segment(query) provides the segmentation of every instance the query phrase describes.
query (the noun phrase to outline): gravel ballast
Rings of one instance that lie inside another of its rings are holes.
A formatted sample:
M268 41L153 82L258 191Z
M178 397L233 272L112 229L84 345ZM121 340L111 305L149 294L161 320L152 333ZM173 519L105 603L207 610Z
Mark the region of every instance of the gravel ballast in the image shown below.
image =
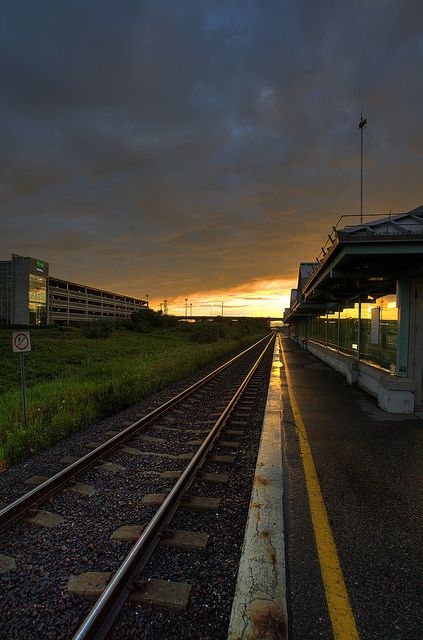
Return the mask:
M157 472L182 470L188 463L174 456L194 452L199 447L188 442L203 439L204 435L189 432L207 428L204 422L217 415L222 397L234 394L239 373L247 365L238 363L220 375L219 380L208 385L206 393L197 392L195 397L141 432L160 441L132 439L127 445L140 451L140 455L127 454L122 448L107 456L107 462L123 465L124 470L113 472L94 467L78 477L78 481L94 486L95 494L88 496L69 491L61 492L40 507L63 517L64 523L55 527L38 527L22 521L0 536L0 553L15 558L16 568L0 576L0 637L13 639L70 638L92 606L88 601L67 591L66 585L70 575L90 571L115 571L130 549L131 543L110 540L111 535L120 525L145 524L157 510L157 506L142 504L142 497L147 494L168 492L175 481L157 476ZM246 520L265 404L271 357L271 348L258 372L259 386L252 396L253 404L247 403L231 416L226 427L238 429L230 423L246 421L246 429L241 437L222 435L220 439L239 441L239 448L214 447L212 455L235 456L235 463L230 465L207 461L201 471L230 474L228 484L213 484L198 480L190 488L189 495L220 498L220 508L209 514L180 508L172 521L171 528L205 532L210 536L206 551L178 551L174 548L159 546L143 574L143 579L157 578L192 584L191 598L188 608L184 613L127 603L111 633L110 638L183 638L214 639L225 638L230 614ZM0 476L0 500L10 502L29 490L24 481L33 475L51 476L63 467L59 460L66 455L79 456L87 452L85 445L90 442L105 442L107 431L119 431L128 423L170 398L209 371L210 368L162 391L116 415L96 423L24 463L17 465ZM250 366L257 355L256 351L247 358Z

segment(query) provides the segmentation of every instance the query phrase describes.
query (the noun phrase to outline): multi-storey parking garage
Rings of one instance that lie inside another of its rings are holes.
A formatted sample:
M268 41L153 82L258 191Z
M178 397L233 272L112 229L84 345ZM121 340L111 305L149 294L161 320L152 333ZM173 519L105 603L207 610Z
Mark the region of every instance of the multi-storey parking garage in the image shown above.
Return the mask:
M134 311L147 307L147 301L67 281L55 278L49 278L48 295L48 310L49 322L55 324L64 322L68 324L73 322L84 321L101 318L118 319L129 318Z
M101 318L112 319L126 319L135 311L148 307L148 301L49 276L49 265L44 261L35 258L13 255L11 261L0 261L0 324L38 325L49 324L68 324L88 321Z

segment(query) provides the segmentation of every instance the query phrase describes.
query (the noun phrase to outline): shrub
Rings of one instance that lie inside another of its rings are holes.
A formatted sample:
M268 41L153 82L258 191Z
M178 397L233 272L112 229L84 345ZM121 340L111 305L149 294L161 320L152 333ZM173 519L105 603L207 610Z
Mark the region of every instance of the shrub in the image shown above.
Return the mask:
M136 330L142 333L148 332L151 328L170 328L178 326L178 320L174 316L168 315L164 315L160 312L157 312L149 308L145 308L131 314L131 320ZM150 328L150 329L146 329L147 324Z
M216 342L219 338L219 328L217 324L213 322L199 322L194 325L192 331L191 340L198 343L211 343Z
M133 321L129 318L127 319L119 319L115 321L115 328L121 330L134 330L135 328Z
M85 323L82 327L82 335L85 337L95 339L106 338L110 336L114 324L110 321L100 319Z
M146 321L137 321L136 325L135 323L135 328L136 332L141 333L149 333L151 332L153 328L151 324L150 324Z

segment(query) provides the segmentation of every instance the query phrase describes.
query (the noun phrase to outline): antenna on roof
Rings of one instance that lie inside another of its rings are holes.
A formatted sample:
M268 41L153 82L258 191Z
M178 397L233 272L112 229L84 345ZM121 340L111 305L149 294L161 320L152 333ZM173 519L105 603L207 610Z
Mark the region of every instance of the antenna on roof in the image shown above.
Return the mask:
M363 114L361 110L360 121L358 126L360 130L361 146L361 152L360 159L361 157L360 168L360 223L363 224L363 131L367 124L367 119L363 118Z

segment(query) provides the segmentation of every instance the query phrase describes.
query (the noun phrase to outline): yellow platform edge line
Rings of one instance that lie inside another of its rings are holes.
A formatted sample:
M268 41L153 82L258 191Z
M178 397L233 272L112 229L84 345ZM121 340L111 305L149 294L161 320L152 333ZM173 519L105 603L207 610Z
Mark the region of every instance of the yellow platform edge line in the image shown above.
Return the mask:
M360 640L344 579L334 538L331 530L325 505L321 491L304 422L296 399L280 335L279 340L287 383L289 397L297 432L304 471L314 533L323 583L332 627L335 640Z

